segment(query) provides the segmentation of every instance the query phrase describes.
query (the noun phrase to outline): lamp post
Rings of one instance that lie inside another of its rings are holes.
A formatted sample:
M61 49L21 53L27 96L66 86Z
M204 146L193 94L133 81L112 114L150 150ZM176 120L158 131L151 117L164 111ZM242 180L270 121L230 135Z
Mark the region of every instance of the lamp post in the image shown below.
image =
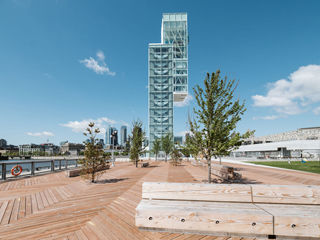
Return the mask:
M114 164L114 146L115 136L117 133L117 131L113 131L113 132L110 137L113 139L113 143L112 156L112 167L116 166Z

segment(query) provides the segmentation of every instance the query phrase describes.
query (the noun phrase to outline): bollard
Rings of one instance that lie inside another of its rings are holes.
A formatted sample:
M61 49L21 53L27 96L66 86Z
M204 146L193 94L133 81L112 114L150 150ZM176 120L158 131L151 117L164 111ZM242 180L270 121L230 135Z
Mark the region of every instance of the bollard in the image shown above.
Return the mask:
M61 160L59 160L59 170L61 170Z
M51 172L54 172L54 160L51 160Z
M2 163L2 180L6 180L6 163Z
M67 169L67 165L68 167L67 162L68 162L65 158L65 169Z
M35 162L31 162L31 175L35 175Z

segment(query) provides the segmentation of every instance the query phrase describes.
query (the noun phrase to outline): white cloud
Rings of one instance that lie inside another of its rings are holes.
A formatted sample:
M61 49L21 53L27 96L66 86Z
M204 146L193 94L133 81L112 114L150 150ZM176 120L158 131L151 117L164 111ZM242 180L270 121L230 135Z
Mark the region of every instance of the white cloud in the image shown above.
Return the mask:
M84 64L87 68L91 69L98 74L104 74L104 73L108 75L115 76L116 73L115 72L111 72L104 61L105 57L104 53L102 51L98 51L96 54L98 59L98 61L97 61L91 57L88 59L84 59L83 61L79 60L79 62Z
M104 61L105 57L104 53L102 51L98 51L97 54L97 56L100 61Z
M273 120L278 118L281 116L272 115L272 116L258 117L253 117L254 120L260 119L267 120Z
M43 137L52 136L56 136L52 133L50 132L46 132L38 133L40 132L33 133L27 132L26 134L30 136Z
M312 103L319 102L320 100L320 65L309 65L301 67L296 71L291 74L288 79L282 79L277 81L273 83L269 83L268 86L269 90L266 96L259 95L251 96L254 101L254 106L263 107L273 107L276 112L291 115L299 114L306 110L304 107Z
M130 124L127 123L122 120L121 119L121 124L126 126L129 127L130 127Z
M79 122L80 121L69 121L68 123L64 124L58 124L62 126L71 128L73 132L80 132L84 133L87 128L89 123L91 122L95 123L94 129L95 128L99 128L100 132L101 135L105 134L107 128L107 124L111 124L112 125L118 123L114 120L104 117L100 118L96 119L98 120L89 119L83 120Z
M145 88L149 88L148 84L147 86L146 84Z
M313 112L315 115L319 115L320 113L320 106L316 108L313 110Z
M46 72L45 75L49 77L50 78L52 77L48 74Z
M174 106L177 107L184 107L190 105L190 101L192 101L194 99L192 95L189 93L188 94L184 100L183 102L174 102Z
M191 134L191 132L189 131L182 131L174 135L177 136L185 136L186 134L187 133Z

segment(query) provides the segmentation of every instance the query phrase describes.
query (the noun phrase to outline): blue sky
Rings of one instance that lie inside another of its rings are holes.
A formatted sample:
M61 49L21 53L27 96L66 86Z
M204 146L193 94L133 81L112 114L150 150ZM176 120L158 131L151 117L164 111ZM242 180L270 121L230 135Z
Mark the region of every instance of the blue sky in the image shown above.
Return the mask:
M103 131L109 124L118 128L123 124L130 124L134 118L141 118L147 131L148 116L148 44L160 42L162 13L171 12L187 12L190 38L189 49L189 93L193 96L192 87L197 84L203 87L203 81L207 72L213 72L219 67L223 76L235 77L239 82L237 96L246 101L247 110L236 130L244 133L247 129L256 130L256 136L294 130L298 128L319 126L320 100L320 0L298 1L293 0L243 1L137 1L125 0L121 1L25 0L2 0L0 5L0 138L6 139L9 144L40 143L48 140L57 144L61 141L82 142L85 138L82 134L88 122L95 120ZM195 100L190 97L184 106L175 108L175 124L174 131L176 135L186 130L188 111L197 106Z

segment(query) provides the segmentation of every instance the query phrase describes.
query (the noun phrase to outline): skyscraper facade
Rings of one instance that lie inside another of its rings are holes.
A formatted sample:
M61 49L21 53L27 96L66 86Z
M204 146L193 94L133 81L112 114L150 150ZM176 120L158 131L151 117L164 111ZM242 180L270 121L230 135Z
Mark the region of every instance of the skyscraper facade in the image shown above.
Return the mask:
M189 37L187 29L187 13L164 13L162 18L161 37L161 43L149 44L149 128L149 149L152 149L153 142L156 138L160 138L164 135L169 132L173 133L174 115L173 102L182 102L188 94L188 47Z
M113 133L115 137L114 140L114 145L117 146L118 144L118 132L116 128L115 127L111 127L109 126L106 132L106 145L113 145L113 137L111 137L111 136Z
M124 146L125 146L125 145L127 141L127 126L121 126L121 145Z

